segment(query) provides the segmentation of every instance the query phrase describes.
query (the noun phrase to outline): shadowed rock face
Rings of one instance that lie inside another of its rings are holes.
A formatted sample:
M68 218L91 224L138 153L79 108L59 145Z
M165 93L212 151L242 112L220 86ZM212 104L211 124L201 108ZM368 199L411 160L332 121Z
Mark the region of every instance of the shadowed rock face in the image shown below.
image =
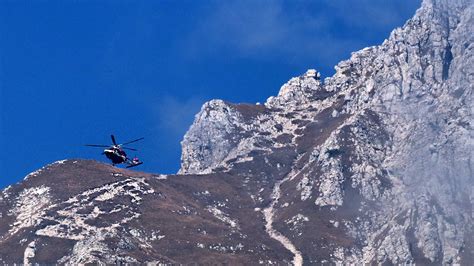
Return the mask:
M454 263L469 264L473 263L473 136L472 125L474 69L474 7L472 1L433 0L424 2L413 18L402 28L396 29L382 45L361 50L336 66L336 75L321 82L314 70L292 79L263 105L233 104L218 100L206 103L183 140L182 166L178 175L163 176L124 170L92 161L70 160L54 163L27 177L25 181L4 190L0 196L0 263L168 262L173 263L283 263L306 264L326 262L363 263Z

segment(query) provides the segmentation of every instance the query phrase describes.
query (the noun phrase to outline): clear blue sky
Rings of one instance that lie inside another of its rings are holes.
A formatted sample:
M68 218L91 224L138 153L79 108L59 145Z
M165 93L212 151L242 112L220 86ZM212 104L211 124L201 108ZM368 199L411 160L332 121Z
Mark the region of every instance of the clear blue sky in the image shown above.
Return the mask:
M263 102L270 96L276 94L283 83L310 68L317 68L325 76L332 75L335 64L361 48L381 43L395 27L402 26L414 13L420 4L419 0L390 0L238 1L164 1L38 1L0 0L0 187L16 182L29 173L48 163L67 158L88 158L106 161L100 154L101 150L81 146L86 143L109 144L109 134L114 133L119 142L144 136L145 140L133 146L141 150L138 154L145 163L139 170L160 173L175 173L179 167L180 141L203 102L217 97L232 102Z

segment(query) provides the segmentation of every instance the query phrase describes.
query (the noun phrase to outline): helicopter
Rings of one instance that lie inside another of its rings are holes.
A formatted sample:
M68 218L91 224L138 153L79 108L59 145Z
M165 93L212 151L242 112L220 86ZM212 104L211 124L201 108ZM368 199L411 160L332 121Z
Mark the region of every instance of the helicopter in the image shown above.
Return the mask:
M93 147L105 147L105 148L102 154L106 156L109 160L110 159L113 165L125 163L127 164L126 168L131 168L143 164L136 156L132 159L128 158L126 152L123 150L127 150L138 151L134 148L124 147L125 145L139 141L144 139L143 137L141 138L126 142L121 144L117 144L115 137L111 134L111 138L113 145L107 145L87 144L84 146Z

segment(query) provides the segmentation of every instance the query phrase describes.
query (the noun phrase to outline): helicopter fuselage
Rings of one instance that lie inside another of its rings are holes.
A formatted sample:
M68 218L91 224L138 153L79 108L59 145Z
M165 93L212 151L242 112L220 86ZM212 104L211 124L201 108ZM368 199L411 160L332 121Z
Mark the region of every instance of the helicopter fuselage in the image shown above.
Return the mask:
M84 146L95 147L104 147L103 153L108 159L112 161L113 165L125 163L127 164L127 168L134 167L143 164L136 156L132 159L128 158L126 153L125 153L124 149L132 150L133 151L137 151L136 149L128 147L123 147L125 145L139 141L144 139L143 137L141 138L126 142L127 143L117 144L114 135L111 135L111 138L113 145L93 144L87 144Z
M126 153L122 150L118 148L110 147L112 148L105 149L103 152L107 158L111 160L113 164L119 164L124 163L127 161L127 157Z

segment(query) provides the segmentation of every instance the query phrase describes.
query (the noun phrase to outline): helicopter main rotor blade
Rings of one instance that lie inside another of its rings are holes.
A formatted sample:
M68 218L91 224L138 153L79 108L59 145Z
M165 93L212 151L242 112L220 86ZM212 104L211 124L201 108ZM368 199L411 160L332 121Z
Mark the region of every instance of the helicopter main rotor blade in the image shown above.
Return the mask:
M87 144L83 146L96 147L110 147L110 145L99 145L91 144Z
M137 149L125 147L120 147L123 149L135 151L139 151Z
M121 144L119 145L125 145L135 142L139 141L144 139L144 137L134 140Z
M111 138L114 145L117 145L114 135L111 135Z

